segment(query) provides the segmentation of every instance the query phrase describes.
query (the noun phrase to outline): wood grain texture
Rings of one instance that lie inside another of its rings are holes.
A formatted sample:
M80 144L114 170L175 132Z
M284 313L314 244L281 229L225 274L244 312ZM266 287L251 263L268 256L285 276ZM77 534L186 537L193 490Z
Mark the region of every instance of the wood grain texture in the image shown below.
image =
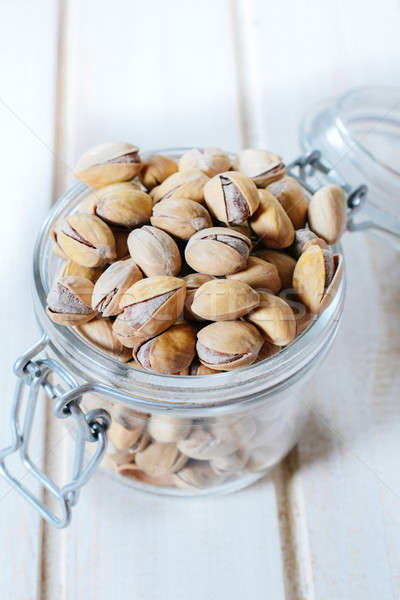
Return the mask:
M36 5L18 1L3 6L0 22L0 129L1 133L0 156L2 174L0 251L1 257L0 327L2 334L1 346L2 418L0 424L0 443L2 447L10 442L8 415L16 380L12 373L12 366L15 359L38 339L39 335L30 301L32 270L32 255L35 238L50 204L52 185L54 118L54 89L56 62L56 20L57 4L50 0L41 3L41 11ZM5 600L34 600L40 597L39 587L41 552L41 521L33 509L1 479L0 484L0 580L1 597ZM38 408L35 428L33 433L31 456L40 465L42 461L45 403ZM40 491L17 460L10 463L18 478L36 492Z

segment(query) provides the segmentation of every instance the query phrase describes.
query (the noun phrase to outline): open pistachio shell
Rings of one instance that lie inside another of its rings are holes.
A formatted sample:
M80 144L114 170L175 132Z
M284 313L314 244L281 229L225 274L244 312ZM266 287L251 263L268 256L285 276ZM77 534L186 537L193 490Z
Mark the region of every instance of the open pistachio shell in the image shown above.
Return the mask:
M197 426L193 428L190 434L186 439L179 441L177 445L180 451L185 455L193 459L200 460L209 460L214 458L231 454L238 448L238 442L231 437L223 438L216 435Z
M93 189L98 189L102 187L113 183L127 181L134 178L140 171L142 165L139 156L137 147L125 142L109 142L94 147L89 150L80 158L74 172L75 176Z
M57 279L54 283L47 297L47 306L46 311L51 320L58 324L67 326L74 325L79 325L88 322L96 316L96 311L93 310L91 304L92 295L94 286L90 280L76 276L65 276Z
M175 443L171 443L152 442L144 450L136 454L135 461L137 466L146 473L153 477L161 477L179 471L186 463L188 459L185 455L181 454Z
M216 473L211 468L208 463L192 463L174 474L173 477L174 484L177 488L184 489L202 489L214 486L223 481L223 476Z
M160 184L172 174L178 171L178 164L170 157L158 154L154 154L146 158L139 176L142 183L148 190L151 190Z
M154 206L151 218L151 224L181 239L187 240L198 231L203 229L212 227L212 223L211 218L207 210L199 203L189 199L181 198L168 198L157 203Z
M204 186L209 181L209 177L204 173L198 169L189 169L191 170L179 171L171 175L160 184L152 190L151 194L154 204L166 198L188 198L197 202L203 202L204 198Z
M95 267L100 266L112 261L116 258L115 240L112 231L101 219L94 215L90 215L79 213L75 213L68 216L65 220L60 229L57 237L58 243L64 252L70 259L79 264L86 267Z
M191 309L193 313L206 320L215 321L229 321L238 319L253 310L259 303L259 294L247 284L239 280L220 279L216 279L205 283L196 291Z
M267 190L274 195L281 204L292 222L295 229L298 229L304 227L307 218L308 202L304 189L298 181L292 177L286 176L281 179L267 186Z
M293 286L297 293L300 299L310 312L317 313L327 306L328 298L323 304L322 300L329 290L329 297L332 298L332 294L335 293L342 273L342 263L340 255L335 255L335 259L330 251L326 249L322 249L317 245L312 245L305 251L301 255L297 262L293 276Z
M226 321L213 323L205 327L198 332L197 353L202 364L212 369L220 371L227 371L252 364L256 360L263 343L263 339L256 327L242 321Z
M97 281L94 287L92 299L92 307L105 317L115 316L124 310L120 306L120 301L127 290L136 282L142 279L142 274L133 259L127 259L122 261L117 261L108 267Z
M264 187L274 181L278 180L284 176L286 171L282 158L278 155L268 151L260 149L253 149L249 148L241 151L237 156L234 162L234 168L251 178L258 187Z
M185 280L187 288L186 289L186 295L183 314L185 320L192 321L203 321L204 319L194 314L191 308L193 302L194 296L198 288L205 283L212 280L213 276L208 275L199 273L192 273L182 278Z
M115 421L113 421L108 432L108 436L113 447L118 451L130 451L133 460L134 453L144 450L149 440L149 437L145 431L146 421L138 422L138 426L134 429L127 429Z
M267 190L259 190L260 204L258 209L250 219L250 225L254 231L259 237L262 244L267 247L276 249L289 247L293 243L294 237L294 228L292 223L279 201Z
M279 250L268 249L257 246L254 251L255 255L272 264L275 265L278 271L282 286L280 286L285 290L292 287L292 278L294 269L296 265L296 260L284 252Z
M294 255L298 258L305 250L312 245L318 245L321 249L327 248L327 243L323 239L318 237L309 229L298 229L295 233L295 237L292 250Z
M142 367L148 370L163 374L176 374L189 367L195 356L196 338L196 333L193 326L185 323L179 323L174 325L156 337L142 343L137 344L134 348L134 357Z
M256 289L258 288L268 290L275 294L278 293L281 288L281 282L277 267L273 264L262 259L256 256L249 256L247 263L247 267L243 270L226 276L228 279L241 281Z
M76 263L71 260L67 260L69 261L65 262L59 274L59 277L70 276L75 276L82 277L91 281L95 284L103 272L105 267L85 267Z
M201 149L196 148L186 151L179 160L179 170L184 171L190 169L199 169L210 177L212 177L219 173L230 170L230 158L224 151L218 148L211 147L208 147Z
M159 415L155 414L150 417L148 428L149 433L154 440L165 443L178 442L178 441L186 438L191 429L192 423L191 419L177 417L166 415Z
M204 229L192 236L186 246L185 253L185 258L188 265L198 272L204 274L220 276L230 274L245 268L251 247L251 241L244 235L234 230L223 227L214 227L212 228Z
M166 232L151 226L145 226L135 229L129 234L128 241L128 247L131 256L147 277L159 275L176 275L180 272L182 263L180 253L177 245L173 239Z
M289 304L279 297L267 292L260 291L260 303L259 307L249 314L246 318L260 329L263 333L268 341L277 346L286 346L293 340L296 334L296 322L294 313Z
M215 218L222 222L236 225L240 224L254 214L259 205L259 199L256 186L250 179L241 173L232 171L228 171L214 176L206 185L204 189L204 195L206 203L210 211Z

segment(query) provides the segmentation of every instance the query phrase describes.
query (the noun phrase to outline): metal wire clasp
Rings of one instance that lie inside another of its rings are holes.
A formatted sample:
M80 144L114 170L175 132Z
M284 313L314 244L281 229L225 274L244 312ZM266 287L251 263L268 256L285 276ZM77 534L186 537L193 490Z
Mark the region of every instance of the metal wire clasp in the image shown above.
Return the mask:
M11 445L0 451L0 472L15 489L38 510L41 516L57 528L64 528L69 524L71 517L71 507L76 504L80 488L88 481L104 455L107 441L106 432L111 422L111 418L107 411L100 409L93 410L85 414L80 408L81 392L89 386L80 386L73 376L55 360L48 358L33 360L48 344L48 338L44 335L38 342L15 362L14 371L18 379L15 391L10 420L12 438ZM71 482L60 488L40 469L35 465L29 454L29 445L35 412L38 402L40 389L43 389L48 397L55 402L54 413L59 418L72 417L76 423L76 443ZM61 516L52 513L37 496L12 475L5 464L6 458L18 450L24 467L60 502ZM97 448L88 463L84 466L84 450L87 442L97 443ZM56 374L63 384L53 385L49 378L51 374ZM21 405L27 391L25 414L21 417Z

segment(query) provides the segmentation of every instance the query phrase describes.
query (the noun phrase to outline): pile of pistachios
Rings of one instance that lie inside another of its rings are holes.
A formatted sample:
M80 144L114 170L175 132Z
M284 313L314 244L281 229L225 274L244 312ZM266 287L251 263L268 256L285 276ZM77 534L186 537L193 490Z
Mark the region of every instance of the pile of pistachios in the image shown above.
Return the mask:
M84 338L109 355L142 369L161 374L201 375L233 370L267 358L292 342L333 297L342 273L342 259L329 247L338 241L346 226L346 199L342 189L331 185L321 188L309 201L303 188L295 179L286 175L285 165L280 156L268 151L256 149L241 150L232 162L226 152L217 148L192 149L184 153L178 161L158 153L141 159L138 148L128 143L113 142L90 149L78 162L75 173L91 190L74 211L51 231L55 252L66 260L47 297L47 314L57 324L75 327Z

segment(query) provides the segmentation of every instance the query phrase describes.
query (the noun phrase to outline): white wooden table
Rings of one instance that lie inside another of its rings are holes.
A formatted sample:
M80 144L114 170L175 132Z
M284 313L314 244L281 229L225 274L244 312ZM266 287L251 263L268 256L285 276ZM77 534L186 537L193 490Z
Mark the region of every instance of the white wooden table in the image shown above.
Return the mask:
M29 297L32 250L36 234L50 204L72 181L71 168L82 151L93 144L112 139L129 140L145 149L184 145L216 145L235 150L242 145L269 147L290 159L297 153L297 124L307 105L317 99L362 84L400 84L400 6L397 0L335 2L238 0L166 1L98 0L3 0L0 10L0 160L2 176L1 197L1 364L3 399L0 438L3 445L9 437L7 418L15 381L10 371L15 357L38 338ZM270 477L239 493L221 499L184 501L129 494L102 474L95 477L83 493L69 529L59 532L43 524L27 504L0 480L0 587L2 600L76 599L212 600L216 599L363 600L398 600L400 596L400 372L400 283L399 256L362 234L346 234L344 241L348 267L348 296L342 327L334 347L311 387L316 407L300 443ZM62 480L71 450L69 439L43 406L34 454L55 477Z

